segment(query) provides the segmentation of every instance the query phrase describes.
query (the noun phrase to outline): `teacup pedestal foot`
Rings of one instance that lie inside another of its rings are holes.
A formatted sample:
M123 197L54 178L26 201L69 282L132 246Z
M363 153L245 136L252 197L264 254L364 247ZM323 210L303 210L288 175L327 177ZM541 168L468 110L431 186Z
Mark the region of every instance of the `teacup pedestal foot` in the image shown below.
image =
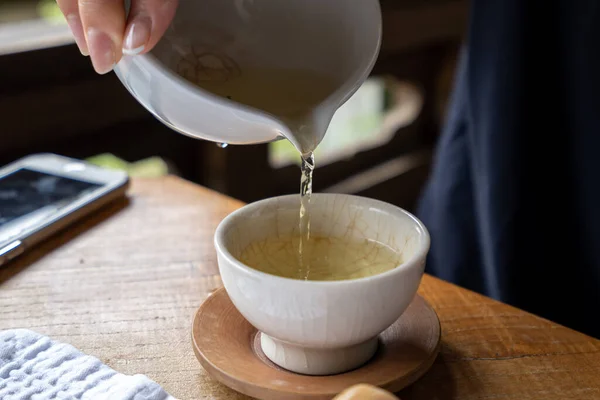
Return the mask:
M305 375L312 375L316 376L340 374L357 368L363 365L371 359L377 350L378 342L377 337L366 342L348 347L331 349L317 348L306 348L280 341L261 332L260 342L261 348L265 356L271 361L278 366L289 371Z

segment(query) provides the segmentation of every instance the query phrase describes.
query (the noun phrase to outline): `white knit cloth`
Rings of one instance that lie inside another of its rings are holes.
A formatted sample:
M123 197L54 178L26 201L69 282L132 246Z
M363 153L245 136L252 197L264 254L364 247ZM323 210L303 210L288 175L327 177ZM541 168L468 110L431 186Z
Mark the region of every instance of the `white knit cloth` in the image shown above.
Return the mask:
M76 400L174 400L159 385L143 375L128 376L118 373L94 357L84 354L70 345L54 341L47 337L28 330L17 329L0 331L0 399L5 400Z

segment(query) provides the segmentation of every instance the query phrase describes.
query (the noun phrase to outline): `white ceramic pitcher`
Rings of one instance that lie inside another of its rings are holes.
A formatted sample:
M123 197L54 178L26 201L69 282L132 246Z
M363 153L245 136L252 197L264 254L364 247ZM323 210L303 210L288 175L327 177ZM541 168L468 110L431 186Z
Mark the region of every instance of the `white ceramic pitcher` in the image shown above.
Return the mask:
M381 39L381 13L379 0L180 0L179 8L172 24L159 44L148 55L124 56L115 69L117 76L136 99L157 118L172 129L189 136L221 143L236 144L251 144L271 141L281 137L291 138L288 126L268 113L216 96L181 77L190 69L197 68L199 63L213 73L227 73L234 69L262 67L285 69L307 69L335 79L338 88L314 110L313 127L322 138L335 112L361 85L371 72L379 52Z

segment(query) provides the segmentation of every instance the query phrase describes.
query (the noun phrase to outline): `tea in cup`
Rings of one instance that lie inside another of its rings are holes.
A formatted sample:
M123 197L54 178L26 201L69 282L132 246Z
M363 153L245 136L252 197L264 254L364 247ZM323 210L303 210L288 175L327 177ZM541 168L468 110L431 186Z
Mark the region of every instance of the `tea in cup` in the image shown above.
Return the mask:
M415 296L423 274L430 241L428 231L417 218L402 209L381 201L351 195L312 194L310 209L311 217L310 236L299 254L298 247L302 241L298 221L299 196L290 195L259 201L245 206L226 217L218 227L215 237L219 268L226 291L237 309L259 331L262 351L274 364L293 372L310 375L327 375L345 372L360 366L373 357L378 347L378 335L392 325L402 314Z

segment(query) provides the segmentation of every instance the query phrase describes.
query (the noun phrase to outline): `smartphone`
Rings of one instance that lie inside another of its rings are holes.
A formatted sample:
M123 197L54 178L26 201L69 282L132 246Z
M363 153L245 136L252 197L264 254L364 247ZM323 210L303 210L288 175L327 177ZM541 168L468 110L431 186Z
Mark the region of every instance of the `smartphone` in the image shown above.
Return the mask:
M53 154L35 154L12 163L0 169L0 266L23 253L44 239L91 213L102 206L125 195L129 184L128 175L122 171L105 169L82 161Z

